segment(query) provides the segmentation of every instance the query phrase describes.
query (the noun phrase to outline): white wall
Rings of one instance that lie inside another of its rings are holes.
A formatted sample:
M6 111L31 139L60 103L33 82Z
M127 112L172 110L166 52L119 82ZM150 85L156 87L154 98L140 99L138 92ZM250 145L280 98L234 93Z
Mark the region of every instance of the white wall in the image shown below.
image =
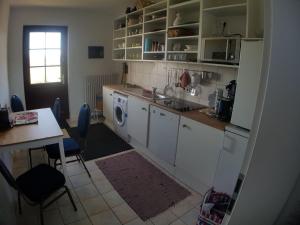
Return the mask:
M269 225L274 224L296 183L300 170L300 150L299 128L300 122L300 105L298 99L300 95L300 90L299 86L300 82L299 70L300 34L299 24L300 18L300 0L266 0L265 29L265 50L263 76L255 120L250 141L251 150L253 151L251 160L248 171L239 196L232 214L230 225L253 225Z
M135 84L147 89L152 90L152 87L157 87L159 92L163 92L164 87L167 85L167 78L169 71L173 71L173 76L177 70L179 78L181 74L184 69L192 70L189 72L191 76L195 71L209 71L218 74L218 79L214 79L210 81L205 83L201 83L199 96L193 97L188 94L184 93L181 88L176 88L176 97L185 99L203 104L208 106L209 102L208 99L210 95L214 94L216 88L223 88L225 96L225 86L232 80L236 79L238 70L237 69L220 67L212 66L206 66L191 64L180 63L150 62L128 62L129 67L127 81L130 83ZM176 80L172 80L173 84L172 87L175 88L174 82L180 81L175 79Z
M7 32L8 28L9 12L9 8L8 1L6 0L0 0L0 104L8 104L9 102L9 88L8 83L7 64Z
M84 100L84 77L88 75L96 75L104 73L109 73L114 70L114 64L112 60L112 26L113 16L108 12L102 12L99 10L77 9L34 8L12 8L9 26L9 46L8 50L9 60L9 72L10 94L17 94L25 101L24 95L23 76L22 40L23 30L23 25L63 25L68 26L69 36L68 72L69 78L69 101L71 118L76 118L80 107ZM103 45L105 50L105 59L88 59L87 54L87 47L90 45Z

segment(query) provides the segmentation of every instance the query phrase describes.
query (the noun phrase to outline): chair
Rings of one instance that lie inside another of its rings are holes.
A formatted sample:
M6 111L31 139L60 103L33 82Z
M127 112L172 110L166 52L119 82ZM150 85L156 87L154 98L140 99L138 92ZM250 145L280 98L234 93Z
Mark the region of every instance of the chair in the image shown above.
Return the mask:
M52 111L59 125L60 125L61 121L61 103L60 98L56 98L53 106Z
M66 162L68 163L78 161L82 163L89 177L91 177L91 176L86 166L82 157L83 149L86 149L86 139L90 122L90 109L88 104L85 104L81 107L78 119L78 125L77 127L80 139L80 143L77 143L74 139L70 138L64 138L63 141L64 148L65 154L66 157L70 157L75 156L77 160L71 160ZM57 162L61 159L60 158L59 144L51 144L53 145L48 145L45 147L48 155L48 159L53 159L54 161L54 166L56 169L56 166L62 164ZM84 146L83 148L80 146Z
M13 112L17 112L24 111L24 107L22 102L20 98L18 96L14 95L12 95L11 100L11 108Z
M56 98L54 104L52 108L52 111L59 125L60 123L61 113L60 98ZM28 153L29 153L30 168L32 168L32 150L38 150L42 148L46 149L43 147L45 146L38 148L33 148L29 149Z
M75 211L77 211L77 209L68 187L65 185L66 181L64 175L59 171L46 164L41 164L33 168L21 175L15 179L11 174L7 168L2 160L0 158L0 171L3 176L11 187L15 189L18 193L18 204L19 214L22 214L21 199L21 195L27 203L33 206L38 205L40 206L40 220L42 225L44 224L43 215L43 210L45 209L66 193L67 193ZM53 194L63 187L65 190L47 203L46 202Z

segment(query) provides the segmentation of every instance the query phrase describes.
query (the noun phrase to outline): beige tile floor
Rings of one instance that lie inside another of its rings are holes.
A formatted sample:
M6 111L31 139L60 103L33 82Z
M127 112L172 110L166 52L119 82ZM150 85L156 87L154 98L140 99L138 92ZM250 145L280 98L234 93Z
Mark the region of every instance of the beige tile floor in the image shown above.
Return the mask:
M74 211L70 202L66 195L57 201L44 212L45 225L63 225L67 224L74 225L122 225L120 224L129 225L195 225L199 209L199 206L202 196L191 190L192 195L159 215L144 222L137 215L115 190L113 187L96 165L94 161L90 161L86 163L93 178L88 177L82 165L76 162L67 165L68 176L67 180L67 184L70 188L78 210L77 212ZM19 225L39 225L39 217L38 208L29 206L23 202L23 214L17 216ZM14 155L14 175L19 175L28 169L27 151L20 151ZM33 152L33 162L36 164L45 161L45 154L38 150Z

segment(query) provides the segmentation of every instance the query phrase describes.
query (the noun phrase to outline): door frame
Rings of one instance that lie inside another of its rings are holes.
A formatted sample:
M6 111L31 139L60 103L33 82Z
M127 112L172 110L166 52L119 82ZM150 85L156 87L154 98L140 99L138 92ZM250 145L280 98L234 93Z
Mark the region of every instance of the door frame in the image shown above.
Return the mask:
M46 85L54 88L59 86L64 85L66 89L66 99L63 101L68 105L65 109L64 115L61 115L65 118L69 118L69 104L68 81L68 26L46 25L24 25L23 28L23 74L24 88L26 105L26 109L32 109L28 103L32 101L29 98L29 90L31 85L41 88ZM39 32L60 32L62 36L61 41L62 39L61 46L61 60L62 81L56 83L30 84L30 75L29 52L29 33L34 31Z

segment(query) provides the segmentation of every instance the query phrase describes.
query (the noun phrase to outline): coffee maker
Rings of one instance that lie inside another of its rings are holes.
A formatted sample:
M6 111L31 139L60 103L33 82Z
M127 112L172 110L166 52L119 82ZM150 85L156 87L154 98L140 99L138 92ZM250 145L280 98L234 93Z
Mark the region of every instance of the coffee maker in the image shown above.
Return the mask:
M235 96L236 88L236 80L232 80L227 86L226 84L227 96L228 97L218 96L216 106L216 117L221 120L224 121L229 122L231 118L234 100Z

